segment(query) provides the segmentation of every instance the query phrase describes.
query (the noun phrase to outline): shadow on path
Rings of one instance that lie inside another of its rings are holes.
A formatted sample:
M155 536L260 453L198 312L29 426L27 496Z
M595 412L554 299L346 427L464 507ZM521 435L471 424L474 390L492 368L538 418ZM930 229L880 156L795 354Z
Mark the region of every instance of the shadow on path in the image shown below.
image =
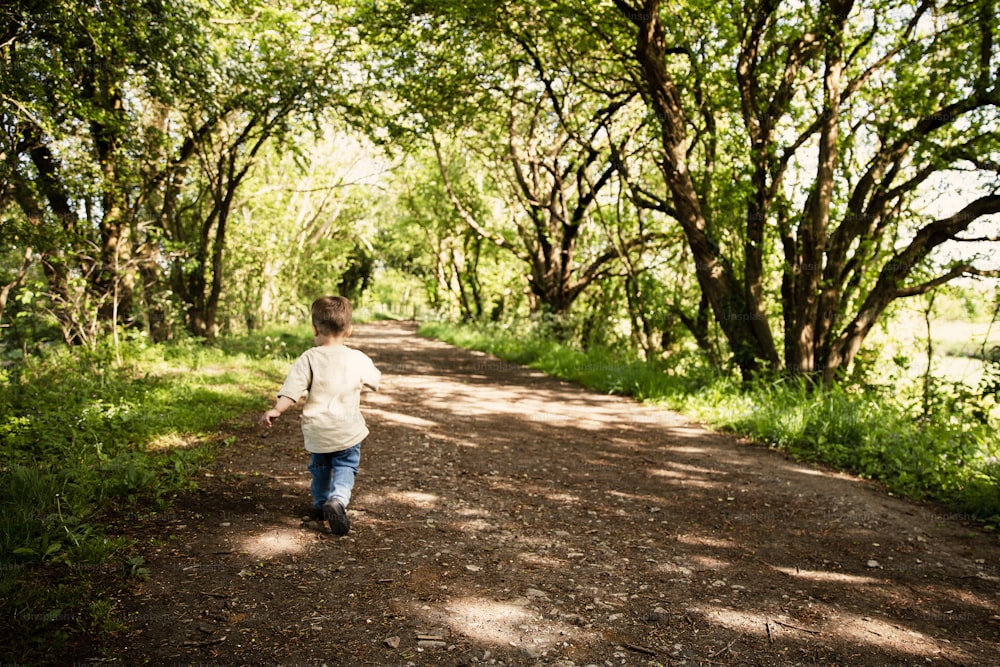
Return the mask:
M120 600L123 615L137 629L116 652L122 664L161 663L387 665L722 665L992 665L1000 661L1000 581L998 541L933 508L903 502L860 480L793 463L779 454L704 430L678 416L621 398L596 394L521 367L416 336L410 323L380 323L357 327L350 343L370 354L385 375L381 392L365 396L363 406L371 428L350 513L353 532L340 540L301 516L308 506L308 480L296 413L290 412L269 432L251 425L221 457L198 493L181 500L171 514L145 521L150 579L133 598Z

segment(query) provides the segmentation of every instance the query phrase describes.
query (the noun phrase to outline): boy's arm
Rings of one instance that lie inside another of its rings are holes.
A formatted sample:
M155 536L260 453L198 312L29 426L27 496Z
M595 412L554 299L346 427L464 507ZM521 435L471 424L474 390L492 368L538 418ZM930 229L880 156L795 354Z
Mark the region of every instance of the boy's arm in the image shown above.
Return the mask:
M299 398L311 387L312 379L312 368L307 354L302 354L294 363L278 393L278 398L273 408L264 414L259 421L270 428L272 420L278 417L289 408L297 403Z
M367 361L366 367L363 371L361 380L363 385L367 386L374 391L378 391L381 377L381 373L370 359L366 357Z
M274 407L266 412L261 419L261 423L269 427L272 425L272 419L276 419L285 411L297 402L286 396L283 395L278 397Z

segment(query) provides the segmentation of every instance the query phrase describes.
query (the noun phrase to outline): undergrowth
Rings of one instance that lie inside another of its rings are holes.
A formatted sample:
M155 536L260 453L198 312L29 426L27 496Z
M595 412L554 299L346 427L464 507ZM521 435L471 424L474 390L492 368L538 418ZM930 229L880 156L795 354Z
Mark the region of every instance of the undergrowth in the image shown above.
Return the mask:
M762 380L747 384L733 377L713 373L685 358L655 364L604 348L577 349L552 341L545 333L515 332L498 327L464 326L430 322L420 327L420 334L491 354L603 392L626 395L670 407L712 426L739 434L761 444L785 451L796 459L821 463L881 482L890 492L912 499L938 502L958 517L981 522L992 528L1000 527L1000 440L997 436L995 388L985 387L979 392L942 382L923 394L920 387L840 386L825 390L808 388L803 382L790 379Z
M75 644L105 637L123 627L124 621L113 605L108 591L125 588L146 573L132 541L107 527L115 521L157 516L178 493L194 487L197 473L212 460L215 447L233 443L221 429L238 416L260 408L265 391L272 390L288 363L288 345L299 350L306 344L293 334L277 333L230 340L215 348L195 339L165 345L148 345L136 337L115 350L109 344L94 351L57 349L0 370L0 631L6 661L34 664L73 650Z

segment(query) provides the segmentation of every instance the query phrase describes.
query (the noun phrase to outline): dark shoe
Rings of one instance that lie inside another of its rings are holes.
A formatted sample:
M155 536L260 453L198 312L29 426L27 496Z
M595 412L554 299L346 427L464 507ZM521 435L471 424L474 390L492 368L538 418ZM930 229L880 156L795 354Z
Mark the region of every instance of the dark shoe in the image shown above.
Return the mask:
M350 523L343 505L338 499L330 498L323 506L323 514L328 523L333 534L339 536L346 535L349 531L350 527Z
M307 514L308 518L315 521L321 521L325 520L324 511L320 508L315 506L311 506Z

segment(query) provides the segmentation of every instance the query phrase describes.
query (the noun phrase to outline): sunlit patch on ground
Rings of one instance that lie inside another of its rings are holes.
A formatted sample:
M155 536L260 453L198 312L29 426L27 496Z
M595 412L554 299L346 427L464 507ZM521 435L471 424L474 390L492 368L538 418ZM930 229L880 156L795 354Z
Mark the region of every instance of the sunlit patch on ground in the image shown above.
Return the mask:
M565 561L540 554L529 552L523 552L518 555L518 559L526 565L545 568L555 568L565 566Z
M711 453L710 451L702 447L684 446L671 446L670 451L680 454L699 455L707 455ZM679 429L672 429L672 432Z
M481 508L471 507L461 507L452 511L456 516L465 517L487 517L492 516L490 512Z
M414 507L427 509L436 506L440 500L439 495L413 491L397 491L386 494L385 499L387 500Z
M451 525L460 530L472 533L495 529L494 525L480 518L477 518L469 520L452 522Z
M242 542L240 550L258 558L270 558L303 552L302 534L301 529L281 528L276 528L262 534L247 536Z
M819 624L791 619L784 615L774 615L727 608L706 607L699 610L709 622L719 624L732 630L768 638L772 641L781 636L805 635L830 638L834 637L861 645L873 645L886 650L901 651L928 658L941 654L942 650L930 636L872 617L853 617L845 620L839 613L835 613L825 619L825 623Z
M752 612L725 608L706 607L699 610L709 622L720 624L730 629L750 634L765 636L768 631L767 624L772 620L768 616Z
M165 433L152 438L146 446L149 451L158 451L177 448L185 448L197 444L197 440L192 438L188 434L187 436L176 433Z
M795 568L775 567L776 570L793 577L822 582L830 582L857 585L877 585L883 582L879 580L871 577L852 575L844 573L810 570L802 570Z
M732 540L702 536L686 534L676 536L677 541L689 545L700 546L723 549L733 549L738 547Z
M544 495L550 500L565 504L575 504L580 502L580 499L577 495L564 493L548 493Z
M451 630L477 642L520 648L531 655L538 655L561 646L565 643L582 640L582 630L561 622L543 618L526 604L515 601L500 601L474 597L466 597L447 601L441 609L422 610L424 614L429 614L434 622L448 626Z
M709 570L722 570L730 567L732 563L708 556L695 555L691 555L687 557L690 562L703 568Z
M919 656L931 657L941 653L941 649L937 644L934 639L923 634L877 618L869 617L855 617L845 623L838 620L835 626L830 631L839 634L842 638L863 643L873 644L889 650L904 651Z
M702 439L704 436L704 431L696 427L687 427L675 426L671 428L671 434L676 437L683 438ZM705 449L697 447L672 447L672 449L683 453L694 454L705 453Z
M418 417L369 407L366 411L368 415L373 415L382 420L396 424L421 428L431 428L437 426L435 422Z
M690 472L682 472L671 470L653 468L648 470L648 474L657 477L661 477L666 479L673 483L696 488L715 489L721 486L719 482L710 481L694 478Z

